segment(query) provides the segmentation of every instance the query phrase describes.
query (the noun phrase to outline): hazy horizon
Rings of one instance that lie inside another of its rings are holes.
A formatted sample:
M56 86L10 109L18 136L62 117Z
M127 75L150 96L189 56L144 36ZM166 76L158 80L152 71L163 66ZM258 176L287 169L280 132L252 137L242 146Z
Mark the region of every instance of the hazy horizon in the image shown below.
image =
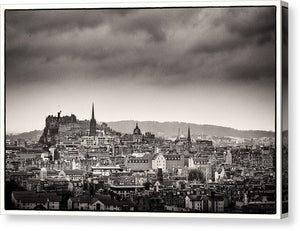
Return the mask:
M234 129L240 131L261 131L272 132L276 132L273 130L255 130L250 129L248 130L238 129L231 127L213 124L200 124L191 122L179 121L162 121L144 120L137 120L131 119L133 120L128 120L124 119L126 120L108 121L102 121L96 120L96 121L99 126L101 123L105 123L110 124L108 123L123 122L132 122L130 121L141 123L145 122L149 122L168 123L183 123L191 125L210 126L214 126L228 128ZM31 130L19 132L7 131L6 134L9 135L9 134L16 135L23 133L35 131L40 131L44 129L44 125L41 129L38 128ZM84 121L88 121L91 119L81 119L77 118L77 120ZM62 116L65 116L63 113ZM57 115L52 115L55 116ZM145 130L144 132L146 132ZM191 132L192 134L192 131Z
M151 121L184 121L188 123L205 124L228 127L240 130L254 130L275 131L275 7L236 7L229 8L150 9L80 10L64 10L6 11L6 123L7 131L16 133L44 129L46 115L55 115L62 109L62 115L74 114L80 119L91 119L91 103L95 102L95 116L98 121L115 121L128 120Z

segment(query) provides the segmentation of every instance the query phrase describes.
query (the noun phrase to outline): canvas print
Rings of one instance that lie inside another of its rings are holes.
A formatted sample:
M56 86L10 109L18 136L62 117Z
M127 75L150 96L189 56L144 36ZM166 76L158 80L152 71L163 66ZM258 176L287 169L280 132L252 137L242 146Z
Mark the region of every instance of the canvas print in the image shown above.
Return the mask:
M56 212L61 211L125 212L173 213L276 214L276 175L276 84L276 6L221 6L214 7L97 8L10 9L5 10L5 157L5 174L4 178L5 210L25 212L39 210Z

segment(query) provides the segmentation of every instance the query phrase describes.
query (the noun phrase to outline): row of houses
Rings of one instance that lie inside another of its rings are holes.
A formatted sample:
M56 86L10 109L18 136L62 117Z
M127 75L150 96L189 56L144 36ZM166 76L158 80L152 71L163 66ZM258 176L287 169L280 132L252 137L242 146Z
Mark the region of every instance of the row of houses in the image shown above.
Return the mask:
M34 191L14 191L13 193L12 191L11 201L15 209L26 209L43 210L47 209L48 210L56 210L60 209L60 204L62 200L62 197L57 195L56 193L38 193Z
M134 204L129 200L119 201L112 199L110 195L106 195L96 194L92 197L89 195L84 195L76 197L72 197L68 199L68 210L76 210L95 211L134 211Z
M71 197L68 199L67 206L68 210L100 211L134 211L134 203L130 200L115 200L109 195L95 194L95 196L83 195L75 197ZM49 210L59 210L62 197L57 195L56 193L44 193L46 192L39 193L32 191L13 191L11 199L12 203L16 209ZM213 197L214 198L198 195L188 195L185 199L185 205L186 211L209 212L224 212L224 199L221 195Z
M134 211L134 206L132 202L128 200L119 201L111 199L110 195L104 195L96 194L95 196L85 195L74 197L70 197L67 202L67 210L76 210L99 211ZM15 209L20 209L43 210L57 210L61 209L62 197L54 193L46 192L24 191L12 191L11 201Z

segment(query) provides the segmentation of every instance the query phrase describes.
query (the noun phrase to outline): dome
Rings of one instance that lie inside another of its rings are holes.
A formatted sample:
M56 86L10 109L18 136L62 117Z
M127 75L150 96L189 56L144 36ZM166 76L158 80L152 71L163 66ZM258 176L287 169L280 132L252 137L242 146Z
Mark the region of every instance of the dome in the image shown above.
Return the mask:
M133 134L136 135L141 135L141 130L139 128L137 123L136 122L136 126L134 130L133 129Z

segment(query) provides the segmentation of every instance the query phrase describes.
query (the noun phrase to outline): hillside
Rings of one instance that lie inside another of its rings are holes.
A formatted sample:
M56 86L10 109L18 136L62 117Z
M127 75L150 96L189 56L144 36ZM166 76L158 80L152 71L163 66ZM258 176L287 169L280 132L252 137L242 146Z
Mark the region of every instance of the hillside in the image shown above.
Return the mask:
M6 138L21 139L27 139L38 140L42 134L42 130L33 130L35 131L26 132L18 134L11 135L7 135Z
M271 131L251 130L239 130L227 127L218 126L212 125L202 125L190 123L178 122L167 122L145 121L138 122L140 128L143 133L147 131L154 133L156 135L176 136L178 133L178 129L180 129L181 133L186 135L187 133L188 126L190 126L191 134L196 136L202 134L222 137L223 136L228 136L246 138L274 137L275 133ZM136 123L136 121L129 120L129 121L108 122L108 125L113 129L120 132L125 133L132 133Z

